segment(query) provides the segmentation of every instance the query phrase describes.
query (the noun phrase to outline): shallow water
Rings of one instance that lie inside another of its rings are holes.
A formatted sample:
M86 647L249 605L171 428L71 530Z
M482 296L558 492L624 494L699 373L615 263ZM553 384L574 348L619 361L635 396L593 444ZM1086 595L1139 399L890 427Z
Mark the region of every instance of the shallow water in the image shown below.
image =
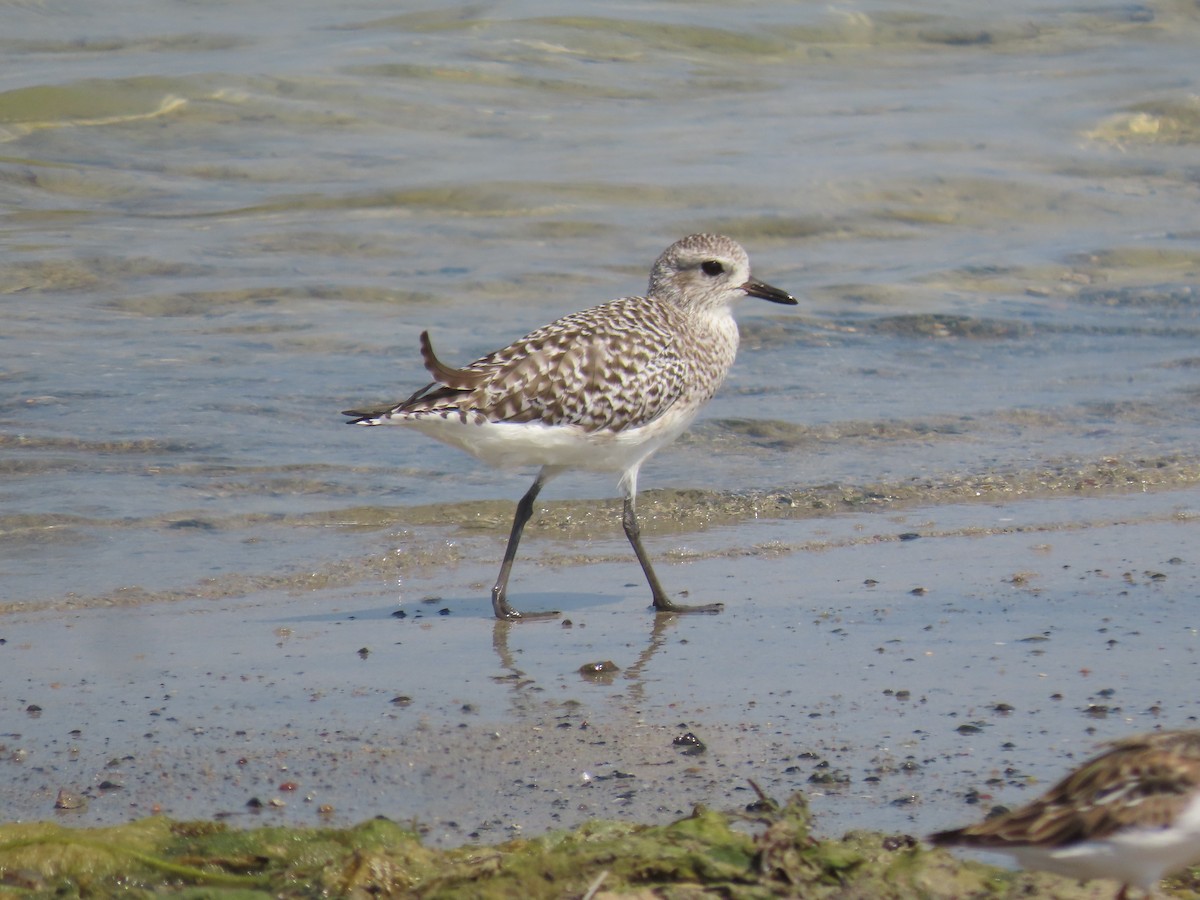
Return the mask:
M887 515L948 508L972 497L1012 504L1015 516L1078 494L1102 507L1082 521L1115 521L1130 493L1148 489L1164 511L1188 507L1200 462L1195 148L1200 139L1194 54L1200 26L1195 4L794 4L574 6L570 17L537 2L492 9L447 3L403 15L386 3L159 6L107 0L80 9L5 5L0 96L0 602L41 626L77 614L64 660L74 674L40 677L42 663L0 648L0 695L11 713L26 708L13 683L82 683L88 672L113 671L148 698L155 624L192 608L205 623L204 658L176 677L196 691L241 669L226 649L245 609L281 604L296 615L389 624L396 605L426 614L372 697L454 662L424 712L443 722L471 668L461 660L493 652L486 598L515 501L532 475L492 472L403 429L344 429L339 409L403 397L424 382L416 336L428 327L444 359L461 364L561 314L644 288L650 262L672 239L703 228L728 232L749 248L757 275L803 298L797 311L746 303L742 352L728 383L690 433L643 468L641 506L652 554L676 563L664 575L696 594L730 591L725 615L672 626L747 670L718 701L711 686L660 675L641 686L648 703L702 705L725 728L743 720L749 682L774 676L762 647L782 627L753 603L777 592L738 559L744 546L806 545L828 531L900 532ZM611 629L565 648L559 626L530 628L520 659L543 683L572 678L580 662L645 642L644 592L616 526L615 479L578 475L548 488L513 578L519 606L615 611ZM865 609L860 545L851 542L827 558L846 568L821 586L795 553L770 562L804 608ZM333 649L291 692L329 695L362 660ZM429 596L470 621L449 643ZM968 695L978 689L957 657L938 673ZM1003 567L1020 555L997 536L978 544ZM341 711L283 704L293 725ZM985 611L995 582L983 580L961 601ZM856 746L871 745L875 712L860 710ZM1126 683L1152 694L1164 681L1141 668ZM1189 553L1152 548L1145 568ZM778 677L825 680L818 666ZM46 814L44 798L29 798L26 815ZM213 812L170 798L179 813ZM1193 715L1182 698L1170 726ZM345 814L377 812L343 799ZM719 654L695 665L721 672Z

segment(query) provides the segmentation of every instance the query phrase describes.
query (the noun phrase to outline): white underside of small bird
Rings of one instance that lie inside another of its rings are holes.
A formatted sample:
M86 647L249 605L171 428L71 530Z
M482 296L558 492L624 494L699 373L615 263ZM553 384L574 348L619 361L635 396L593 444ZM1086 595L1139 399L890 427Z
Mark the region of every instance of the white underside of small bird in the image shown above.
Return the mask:
M1200 795L1192 800L1169 826L1128 828L1101 839L1085 840L1061 847L1026 846L1007 848L1003 851L1012 855L1023 867L1039 869L1078 879L1109 878L1128 884L1149 892L1154 891L1159 880L1167 873L1176 871L1200 860Z

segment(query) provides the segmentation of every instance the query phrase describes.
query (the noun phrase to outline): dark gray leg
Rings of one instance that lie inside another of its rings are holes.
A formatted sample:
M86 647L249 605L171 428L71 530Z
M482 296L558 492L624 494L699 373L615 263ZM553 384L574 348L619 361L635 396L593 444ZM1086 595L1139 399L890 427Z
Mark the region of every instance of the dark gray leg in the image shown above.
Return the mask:
M532 515L534 504L539 493L548 479L547 470L543 468L530 488L518 503L500 572L492 591L493 612L498 619L507 620L514 620L522 618L522 614L507 603L506 597L508 581L524 527ZM532 617L555 616L559 612L546 612L542 613L528 614Z
M640 529L636 516L634 500L633 496L626 496L624 503L622 524L649 584L656 612L665 613L690 612L717 613L723 611L723 604L718 603L696 606L687 606L674 603L668 599L652 567L649 557L642 544L640 536Z

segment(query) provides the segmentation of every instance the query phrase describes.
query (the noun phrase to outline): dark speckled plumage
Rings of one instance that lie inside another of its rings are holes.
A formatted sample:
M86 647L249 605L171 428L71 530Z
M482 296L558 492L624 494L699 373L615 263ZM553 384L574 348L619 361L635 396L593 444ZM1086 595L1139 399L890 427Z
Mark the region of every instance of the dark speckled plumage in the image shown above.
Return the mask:
M670 247L656 263L648 296L623 298L563 317L459 370L447 366L435 357L427 332L422 334L422 356L434 381L402 403L384 410L347 413L358 418L357 424L383 424L388 418L416 419L431 415L456 416L464 423L503 422L577 426L586 432L620 431L649 424L676 404L697 408L712 398L731 366L737 351L737 329L718 315L729 302L728 287L718 276L704 276L692 260L722 258L749 268L745 253L734 241L715 235L693 235ZM782 291L766 298L787 302Z
M727 340L714 341L704 350L678 336L687 332L684 316L667 305L639 297L623 299L565 317L528 335L517 343L482 358L447 379L430 351L426 366L440 381L388 413L409 416L456 414L474 422L537 422L553 426L576 426L589 433L601 430L619 431L648 424L675 403L685 399L702 403L712 396L737 348Z

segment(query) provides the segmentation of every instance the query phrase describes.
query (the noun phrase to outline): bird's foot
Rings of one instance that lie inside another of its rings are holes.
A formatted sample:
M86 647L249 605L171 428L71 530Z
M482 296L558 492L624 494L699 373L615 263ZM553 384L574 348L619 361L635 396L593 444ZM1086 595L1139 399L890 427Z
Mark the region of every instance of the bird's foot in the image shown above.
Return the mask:
M561 611L554 610L534 612L527 612L523 613L514 609L510 608L505 614L497 614L497 617L506 621L534 621L558 617L562 615Z
M528 613L523 613L510 606L503 595L498 596L493 594L493 606L495 617L503 621L525 621L552 618L560 616L561 612L556 610Z
M722 612L725 604L719 602L710 604L696 605L687 605L674 603L665 597L657 597L653 605L656 614L686 614L690 613L711 614L718 614Z

